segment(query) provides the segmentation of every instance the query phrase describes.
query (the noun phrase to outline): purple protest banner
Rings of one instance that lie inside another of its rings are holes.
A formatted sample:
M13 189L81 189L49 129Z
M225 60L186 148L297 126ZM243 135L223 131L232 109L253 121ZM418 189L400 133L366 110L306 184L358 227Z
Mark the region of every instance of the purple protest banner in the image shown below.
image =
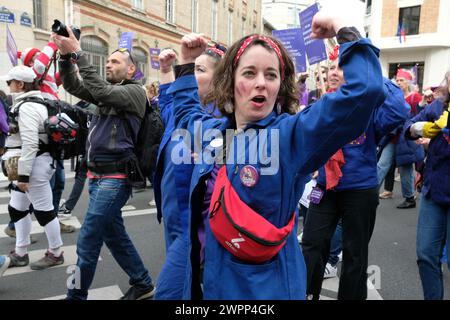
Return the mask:
M137 69L137 70L133 78L134 81L138 81L142 79L143 79L144 75L140 69Z
M325 45L322 39L315 39L311 38L312 21L315 14L319 11L318 5L317 3L307 8L299 13L300 21L300 26L301 28L309 63L311 65L315 64L319 62L327 59L327 57Z
M294 60L295 64L296 72L301 73L306 72L307 67L306 65L305 46L302 34L301 29L297 28L292 28L294 29L276 30L272 31L272 35L278 39L282 43L289 53Z
M121 35L119 42L118 48L125 48L129 50L131 53L132 48L133 32L123 32Z
M151 68L159 70L160 68L159 59L160 49L158 48L149 48L150 57L151 63Z
M18 62L17 53L17 46L11 33L7 25L6 27L6 33L7 31L6 40L6 50L10 60L13 66L17 66Z

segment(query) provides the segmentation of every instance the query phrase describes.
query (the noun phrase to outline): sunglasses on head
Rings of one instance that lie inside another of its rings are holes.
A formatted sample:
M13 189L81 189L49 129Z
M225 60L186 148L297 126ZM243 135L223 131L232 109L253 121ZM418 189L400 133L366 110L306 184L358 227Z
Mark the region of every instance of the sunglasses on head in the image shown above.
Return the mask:
M126 48L120 48L116 50L113 53L115 52L128 53L128 55L132 63L136 65L135 61L131 52L131 51Z

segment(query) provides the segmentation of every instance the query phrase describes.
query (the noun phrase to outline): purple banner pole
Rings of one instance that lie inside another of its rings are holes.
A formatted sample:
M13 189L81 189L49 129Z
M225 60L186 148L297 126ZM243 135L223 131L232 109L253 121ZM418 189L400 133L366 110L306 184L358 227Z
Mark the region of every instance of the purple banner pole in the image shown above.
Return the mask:
M7 34L6 39L6 47L7 53L11 62L13 66L17 66L18 62L17 53L17 46L14 40L13 36L8 27L9 26L6 26L6 30Z

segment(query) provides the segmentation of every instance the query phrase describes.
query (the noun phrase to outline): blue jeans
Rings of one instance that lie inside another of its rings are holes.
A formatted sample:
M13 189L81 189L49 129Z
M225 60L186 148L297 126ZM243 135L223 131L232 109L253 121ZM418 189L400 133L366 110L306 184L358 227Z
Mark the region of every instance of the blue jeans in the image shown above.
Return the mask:
M390 143L383 148L382 153L378 161L377 165L377 169L378 183L380 188L395 159L395 144ZM405 199L409 198L414 197L414 167L413 163L399 166L401 182L402 190L402 194Z
M450 243L450 207L441 206L437 204L432 200L422 196L420 206L417 230L417 237L416 241L417 253L417 262L425 299L428 300L442 300L444 292L443 287L443 279L441 267L441 258L444 245ZM447 245L447 256L449 256L449 248ZM450 267L448 260L447 265Z
M87 299L88 290L93 280L102 245L105 243L117 262L130 278L129 282L131 286L141 287L144 290L150 287L152 283L151 278L140 257L129 237L125 229L121 209L125 204L131 193L131 186L123 179L91 179L89 182L89 203L88 210L79 235L77 245L77 253L78 257L77 266L80 272L79 288L69 289L67 297L70 299Z
M331 240L330 249L330 254L328 260L328 264L329 262L332 266L336 266L339 261L339 257L338 257L342 250L342 219L340 219L336 227L336 229L333 236Z
M52 189L53 199L54 212L56 215L58 214L59 204L65 185L65 179L64 164L63 160L58 160L54 162L56 163L55 173L50 181L50 184Z

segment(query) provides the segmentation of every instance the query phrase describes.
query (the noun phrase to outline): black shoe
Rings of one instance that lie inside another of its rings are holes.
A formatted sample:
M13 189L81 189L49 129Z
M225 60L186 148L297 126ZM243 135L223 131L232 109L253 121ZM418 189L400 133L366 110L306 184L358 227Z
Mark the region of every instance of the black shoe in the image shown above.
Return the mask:
M123 297L120 298L120 300L146 300L151 299L154 295L155 291L155 287L151 284L150 287L145 289L139 288L135 286L130 287Z
M398 209L402 209L415 208L416 207L416 203L414 199L405 199L405 201L398 205L397 207Z

